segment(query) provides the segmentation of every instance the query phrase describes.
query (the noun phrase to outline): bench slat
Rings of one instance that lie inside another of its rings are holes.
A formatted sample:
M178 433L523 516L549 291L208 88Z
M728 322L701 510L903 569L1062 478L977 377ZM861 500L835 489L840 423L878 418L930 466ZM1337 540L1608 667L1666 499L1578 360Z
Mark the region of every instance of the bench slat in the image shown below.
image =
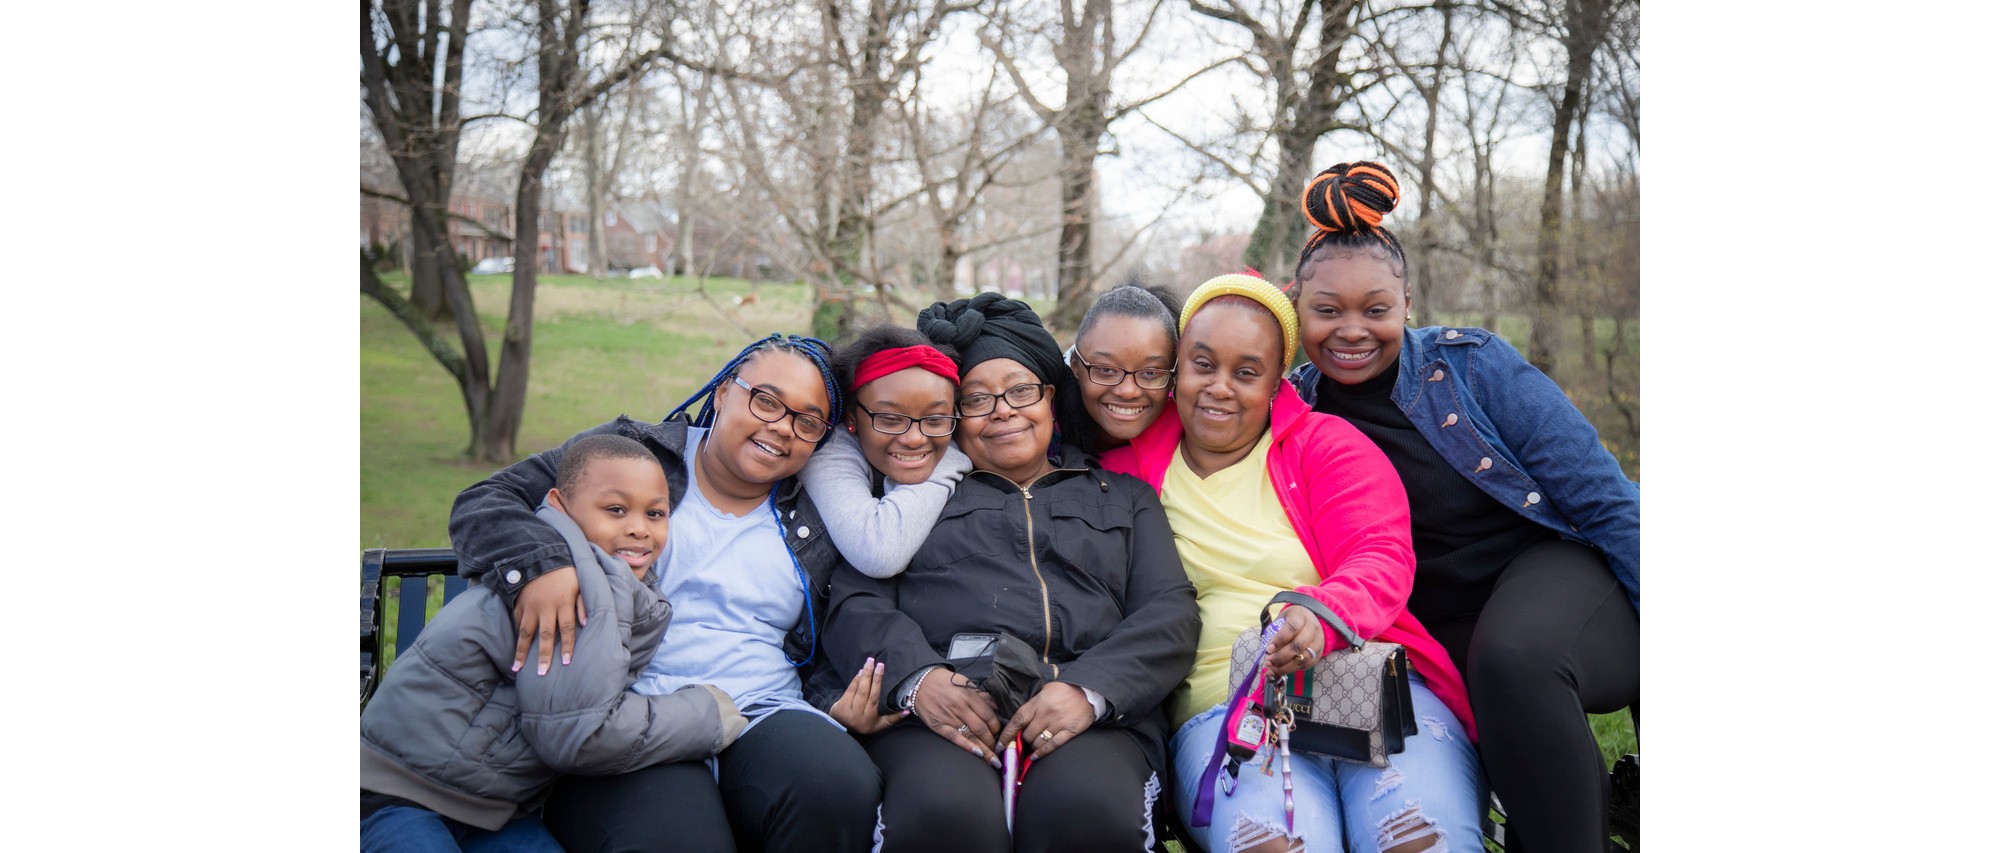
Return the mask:
M399 605L398 630L396 646L398 658L409 648L423 628L426 620L425 610L427 589L424 577L405 577L400 579L401 601Z
M446 576L443 585L444 601L447 605L455 598L469 588L469 582L463 577L454 574Z

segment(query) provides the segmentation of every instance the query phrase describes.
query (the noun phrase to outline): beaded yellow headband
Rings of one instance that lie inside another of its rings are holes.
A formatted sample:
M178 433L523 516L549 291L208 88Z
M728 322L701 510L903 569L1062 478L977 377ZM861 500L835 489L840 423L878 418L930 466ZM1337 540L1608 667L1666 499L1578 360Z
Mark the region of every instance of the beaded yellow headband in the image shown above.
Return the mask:
M1189 320L1203 304L1219 296L1238 295L1247 297L1264 306L1275 315L1283 331L1284 341L1284 359L1282 369L1289 366L1295 356L1298 342L1298 323L1296 311L1288 297L1274 285L1258 277L1239 273L1231 273L1215 277L1202 284L1187 298L1179 320L1179 328L1183 333Z

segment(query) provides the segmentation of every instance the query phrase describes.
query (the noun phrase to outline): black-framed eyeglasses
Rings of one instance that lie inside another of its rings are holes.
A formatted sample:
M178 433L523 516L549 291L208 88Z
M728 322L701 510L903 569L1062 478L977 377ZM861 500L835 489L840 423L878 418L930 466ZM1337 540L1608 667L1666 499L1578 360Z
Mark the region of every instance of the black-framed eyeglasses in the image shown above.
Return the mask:
M977 393L961 397L958 402L960 416L965 417L982 417L994 412L998 400L1004 398L1010 407L1018 409L1032 405L1042 400L1048 386L1044 383L1025 383L1005 389L1000 395Z
M738 377L732 376L731 381L751 393L747 405L752 414L766 423L776 423L788 415L792 418L794 435L803 441L816 441L825 436L829 429L829 423L821 417L789 408L777 397L769 392L750 385Z
M953 415L932 415L915 418L898 413L887 412L879 413L871 411L857 403L855 407L870 418L872 428L877 432L897 436L907 433L914 422L923 436L942 437L953 435L960 417Z
M1104 386L1116 386L1122 383L1127 375L1132 376L1139 388L1150 390L1164 389L1171 384L1176 371L1172 368L1142 368L1138 370L1126 370L1110 365L1093 364L1084 360L1072 346L1068 352L1073 361L1084 366L1086 378L1093 383Z

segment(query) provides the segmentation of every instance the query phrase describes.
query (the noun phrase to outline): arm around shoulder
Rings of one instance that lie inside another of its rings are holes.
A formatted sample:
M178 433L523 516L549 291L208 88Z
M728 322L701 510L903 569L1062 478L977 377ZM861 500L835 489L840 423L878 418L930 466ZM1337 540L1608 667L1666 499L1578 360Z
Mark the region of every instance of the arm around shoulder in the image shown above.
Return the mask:
M528 457L463 490L455 499L449 522L449 537L458 562L459 574L476 581L493 574L489 582L511 604L522 586L546 572L574 564L569 550L560 535L536 519L535 512L550 489L556 486L558 464L565 449L577 439L590 435L616 432L616 420L571 437L563 446Z
M872 494L872 471L854 438L839 431L811 456L801 477L833 540L850 565L871 578L887 578L904 570L928 536L955 487L972 467L968 458L953 445L947 445L945 455L926 482L892 487L879 499Z

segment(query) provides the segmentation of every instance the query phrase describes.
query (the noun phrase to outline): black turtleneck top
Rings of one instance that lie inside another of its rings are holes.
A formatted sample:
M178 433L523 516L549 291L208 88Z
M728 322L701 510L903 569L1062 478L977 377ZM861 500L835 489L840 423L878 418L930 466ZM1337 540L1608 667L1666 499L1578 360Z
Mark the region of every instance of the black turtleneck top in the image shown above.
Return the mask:
M1351 386L1323 377L1318 387L1316 411L1337 415L1349 421L1383 451L1399 474L1408 495L1417 567L1409 609L1422 623L1437 624L1474 617L1484 606L1497 573L1525 549L1553 534L1489 496L1462 475L1421 435L1391 397L1398 373L1392 369L1365 382Z

